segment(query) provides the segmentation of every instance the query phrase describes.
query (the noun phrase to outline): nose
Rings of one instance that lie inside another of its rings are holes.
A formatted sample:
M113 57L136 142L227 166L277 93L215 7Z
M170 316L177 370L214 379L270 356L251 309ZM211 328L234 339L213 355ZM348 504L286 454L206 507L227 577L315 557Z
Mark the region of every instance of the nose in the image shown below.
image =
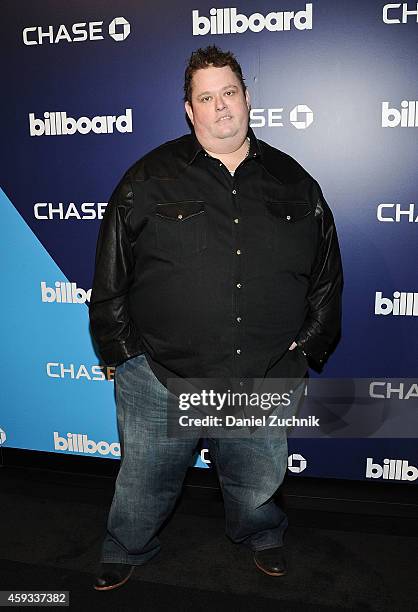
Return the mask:
M216 101L216 110L221 111L225 109L226 107L225 101L224 100L222 96L218 95L216 98L215 103Z

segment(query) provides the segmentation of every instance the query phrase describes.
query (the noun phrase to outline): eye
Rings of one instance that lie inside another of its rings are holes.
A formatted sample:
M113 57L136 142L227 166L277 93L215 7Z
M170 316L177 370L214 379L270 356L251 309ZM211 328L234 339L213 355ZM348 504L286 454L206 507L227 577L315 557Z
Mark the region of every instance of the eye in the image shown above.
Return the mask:
M225 95L229 96L234 95L235 91L233 90L229 90L225 92Z
M201 98L201 102L207 102L211 100L211 96L205 96Z

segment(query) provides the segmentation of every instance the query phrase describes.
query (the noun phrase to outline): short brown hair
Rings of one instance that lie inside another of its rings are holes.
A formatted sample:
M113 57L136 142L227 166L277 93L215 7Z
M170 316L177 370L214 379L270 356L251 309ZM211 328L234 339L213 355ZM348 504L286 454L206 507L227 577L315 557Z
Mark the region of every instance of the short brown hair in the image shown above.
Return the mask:
M184 101L191 103L192 91L192 77L197 70L203 69L211 66L216 67L220 67L229 66L239 79L244 93L246 89L243 77L241 67L232 53L229 51L224 52L214 45L210 45L205 48L200 48L192 53L185 71L184 88Z

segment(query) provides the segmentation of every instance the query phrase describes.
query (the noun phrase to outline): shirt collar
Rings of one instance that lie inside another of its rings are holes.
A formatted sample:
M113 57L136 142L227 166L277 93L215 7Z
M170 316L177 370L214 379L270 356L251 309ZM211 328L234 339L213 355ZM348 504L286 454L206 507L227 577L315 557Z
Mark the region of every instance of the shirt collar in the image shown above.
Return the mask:
M249 155L247 156L254 158L262 158L262 151L259 142L254 133L251 127L249 127L248 130L247 135L250 139L250 146Z
M199 153L204 153L204 149L198 140L193 130L191 133L190 151L189 152L187 164L189 165L193 163ZM248 157L251 158L262 158L262 153L261 148L257 139L251 127L248 127L247 137L251 138L250 139L250 147Z

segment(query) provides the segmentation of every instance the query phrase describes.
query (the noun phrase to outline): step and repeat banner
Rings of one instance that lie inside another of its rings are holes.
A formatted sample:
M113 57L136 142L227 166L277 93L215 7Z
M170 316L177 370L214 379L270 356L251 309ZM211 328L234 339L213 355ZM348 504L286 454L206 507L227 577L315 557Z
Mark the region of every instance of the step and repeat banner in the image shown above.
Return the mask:
M212 44L235 53L242 66L251 98L251 124L258 137L293 156L318 180L333 211L339 234L345 274L343 337L321 376L342 379L369 379L370 396L382 400L386 417L393 418L398 407L418 411L418 276L418 184L418 92L417 79L418 3L387 3L375 0L257 0L235 3L186 0L178 3L156 0L150 4L126 0L107 2L75 0L69 3L46 0L2 3L3 29L0 45L3 65L1 190L0 199L2 294L1 306L1 373L0 444L6 447L111 458L120 457L114 402L114 369L102 366L90 339L88 316L97 234L110 195L127 167L151 149L188 131L182 99L185 63L194 49ZM379 435L373 429L358 438L337 435L330 427L314 438L289 437L289 472L311 476L418 483L418 432L414 427L404 436ZM210 467L210 457L203 445L194 465Z

